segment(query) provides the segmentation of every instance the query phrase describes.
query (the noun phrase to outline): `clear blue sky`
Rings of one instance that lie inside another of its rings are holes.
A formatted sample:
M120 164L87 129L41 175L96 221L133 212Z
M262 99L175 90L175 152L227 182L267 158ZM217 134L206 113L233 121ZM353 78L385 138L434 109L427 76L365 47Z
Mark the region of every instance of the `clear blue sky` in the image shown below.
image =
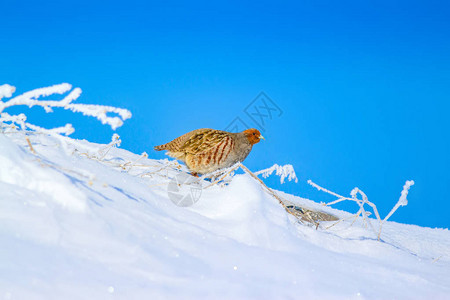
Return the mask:
M378 205L382 217L386 215L398 199L405 180L412 179L417 183L411 189L408 206L400 209L391 220L433 227L450 227L449 161L450 29L450 8L447 1L330 1L255 2L229 1L220 3L180 1L101 1L26 1L6 0L1 2L0 35L0 82L15 85L19 92L63 82L82 88L83 94L79 102L111 105L128 108L134 115L118 131L123 141L122 148L140 153L146 150L152 158L163 158L163 154L153 152L152 147L193 129L205 127L223 129L238 116L251 127L257 127L243 110L263 90L283 111L265 123L265 142L257 144L245 164L254 171L277 163L294 165L300 183L277 184L275 179L267 180L272 186L302 196L324 201L332 199L308 186L306 180L311 179L338 193L347 194L357 185ZM73 123L76 129L73 137L98 142L109 142L112 131L95 120L59 111L47 115L38 108L30 110L23 108L32 122L48 127Z

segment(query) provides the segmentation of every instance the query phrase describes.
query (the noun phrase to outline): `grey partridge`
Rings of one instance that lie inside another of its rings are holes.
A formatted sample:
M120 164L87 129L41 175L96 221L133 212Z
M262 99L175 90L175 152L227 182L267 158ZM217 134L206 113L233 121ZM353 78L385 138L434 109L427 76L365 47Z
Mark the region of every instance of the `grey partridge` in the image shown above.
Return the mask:
M204 128L191 131L175 139L168 143L154 147L156 151L167 150L168 155L184 162L187 166L193 175L202 174L207 174L217 170L229 167L238 162L244 161L252 149L252 146L264 138L257 129L248 129L242 132L234 133L218 130Z

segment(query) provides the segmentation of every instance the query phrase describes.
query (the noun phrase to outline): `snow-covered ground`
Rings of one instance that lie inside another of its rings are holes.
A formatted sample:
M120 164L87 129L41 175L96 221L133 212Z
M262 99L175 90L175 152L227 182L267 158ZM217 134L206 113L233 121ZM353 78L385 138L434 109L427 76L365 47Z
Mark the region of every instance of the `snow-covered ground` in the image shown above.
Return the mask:
M450 299L450 234L448 229L433 229L390 222L383 225L382 242L358 220L353 226L347 220L327 230L301 224L291 215L248 174L236 174L228 186L215 185L202 191L199 201L188 207L175 206L168 196L168 183L177 172L168 167L168 161L148 159L121 149L75 140L61 148L59 139L41 134L28 134L35 154L30 150L24 132L0 135L0 299L282 299ZM348 213L323 207L309 200L279 192L285 199L303 206L325 210L341 217L347 217Z

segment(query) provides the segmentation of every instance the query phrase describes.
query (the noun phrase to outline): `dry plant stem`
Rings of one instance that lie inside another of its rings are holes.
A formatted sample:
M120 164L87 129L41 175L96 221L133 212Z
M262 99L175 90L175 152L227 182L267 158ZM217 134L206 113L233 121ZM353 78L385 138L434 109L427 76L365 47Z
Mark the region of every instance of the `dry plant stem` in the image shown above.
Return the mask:
M380 221L382 221L381 220L380 216L376 207L372 202L368 201L368 198L364 192L359 189L357 189L357 192L361 194L363 198L363 202L367 204L372 207L373 210L377 219Z
M102 160L103 160L112 148L113 147L117 144L119 143L120 145L121 141L120 140L116 140L112 142L104 148L99 150L99 152L100 152L106 151L102 154L103 153L100 153L101 156L97 159Z
M323 191L334 196L338 198L338 199L324 205L330 206L337 203L348 200L349 201L353 201L357 203L359 207L358 213L354 214L354 219L350 226L352 226L361 214L365 225L369 225L372 231L377 235L377 239L380 240L381 236L382 227L385 221L401 206L406 205L408 199L406 199L410 186L414 185L414 181L406 181L406 182L403 188L402 195L399 200L393 208L386 217L382 220L375 204L369 201L367 196L364 192L357 188L352 189L351 194L352 198L342 196L336 193L330 191L316 184L310 180L308 180L308 183L319 190L319 191ZM378 230L375 228L369 218L370 212L367 212L364 208L365 204L369 205L372 209L378 222ZM362 199L358 199L357 196L358 192L361 195ZM340 222L340 220L326 229L330 228Z
M102 160L103 160L108 153L112 147L113 146L111 146L107 148L106 152L102 155L100 155L102 156L97 159Z
M120 165L120 166L124 171L128 166L128 170L126 170L127 174L135 165L136 167L136 163L140 161L143 158L147 158L148 156L148 154L144 152L144 154L143 152L139 158L138 158L133 162L127 162L123 164Z
M170 167L174 172L179 172L182 166L175 161L175 163L169 162L170 164L165 165L159 162L159 166L152 165L148 165L148 166L143 165L143 168L147 167L148 168L152 167L153 168L160 168L154 171L142 173L135 176L140 176L141 178L147 176L151 177L152 175L156 175L169 179L168 170ZM167 174L159 174L166 169Z
M397 203L392 209L386 217L381 221L380 222L380 226L378 234L378 239L380 239L381 232L382 226L387 219L401 206L400 202L397 202Z
M142 178L145 175L152 175L154 174L162 176L163 175L159 174L161 171L168 170L168 168L172 168L173 171L178 171L180 170L176 167L175 167L168 165L163 165L162 167L156 170L151 172L147 172L140 175ZM164 177L168 177L168 175L164 175Z
M355 214L353 215L355 216L351 216L355 218L354 219L351 224L350 226L352 226L356 221L361 214L362 213L361 209Z
M367 228L367 224L369 224L371 228L374 232L376 232L375 228L373 226L368 217L368 213L366 212L364 208L364 204L367 203L363 200L364 201L358 201L358 200L355 195L354 201L355 200L360 207L360 209L359 213L363 216L363 220ZM364 200L364 197L363 198Z
M26 136L26 140L29 146L30 150L33 154L36 154L36 152L33 147L31 143L29 138L27 137Z
M436 258L431 262L434 263L435 263L440 260L443 256L444 255L440 255L440 256Z
M232 172L236 170L236 169L240 167L241 166L237 165L233 167L231 167L227 172L226 170L225 174L218 179L213 182L203 189L206 189L214 185L215 185L221 181L225 178ZM203 177L199 180L203 180L204 177Z
M167 175L163 174L161 174L153 172L147 172L139 175L138 176L142 178L147 177L153 178L154 175L156 175L163 178L170 179ZM167 184L166 182L165 184Z
M308 183L314 187L321 191L323 191L332 195L336 196L338 198L347 198L345 197L344 197L338 194L328 190L316 184L310 180L308 180Z
M255 175L246 167L242 164L240 162L239 167L240 167L248 174L251 176L261 184L269 193L270 194L279 201L282 206L286 208L286 207L281 197L280 197L273 191L268 187L265 184L262 180Z
M265 185L265 183L246 167L241 163L239 163L239 167L241 167L245 172L251 176L261 184L266 190L266 191L276 199L278 200L281 205L285 208L285 210L289 212L290 211L286 206L282 198L279 196L271 189ZM310 222L316 226L316 230L318 228L319 224L318 222L314 221L308 213L303 214L310 220Z
M345 221L355 217L354 215L351 216L347 218L341 219L340 219L334 223L327 227L325 227L325 230L327 230L333 227L343 221ZM356 218L359 216L356 216L356 217L352 223L356 221Z
M352 192L352 198L342 196L336 193L330 191L316 184L310 180L308 180L308 183L313 186L319 190L330 194L339 198L334 201L330 202L325 205L329 206L346 200L356 202L359 207L358 213L354 214L354 219L351 225L353 225L357 218L361 215L365 224L370 226L371 230L377 235L378 240L380 240L381 229L382 223L377 209L375 205L369 201L365 193L360 190L356 187ZM378 221L380 225L379 230L376 230L372 223L370 221L368 214L364 208L364 204L368 204L373 210ZM359 193L362 197L362 201L356 197L357 193ZM338 223L331 225L333 226Z
M346 200L352 200L351 198L343 197L341 198L340 198L334 201L328 203L324 203L325 206L330 206Z
M159 165L142 164L134 164L133 162L133 167L138 168L158 168L161 166ZM131 162L126 162L128 163L122 164L119 166L125 165L130 163Z

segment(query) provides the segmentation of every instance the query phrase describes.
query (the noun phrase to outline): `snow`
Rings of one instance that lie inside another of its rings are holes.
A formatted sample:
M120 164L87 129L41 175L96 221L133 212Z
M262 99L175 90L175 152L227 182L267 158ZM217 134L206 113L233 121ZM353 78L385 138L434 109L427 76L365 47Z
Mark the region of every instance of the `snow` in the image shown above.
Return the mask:
M75 187L69 183L69 179L53 170L48 168L44 168L33 162L33 160L25 155L24 151L18 146L10 141L6 136L0 135L0 153L3 153L0 157L0 182L19 188L23 188L46 196L50 198L56 203L61 205L68 210L79 211L83 211L86 207L86 200L84 194ZM41 202L42 206L47 203Z
M203 190L199 201L188 207L177 207L169 198L167 188L171 178L186 170L173 161L152 159L117 148L118 135L108 146L65 138L68 144L61 146L61 139L40 133L16 131L0 135L0 299L288 299L448 299L450 292L450 234L448 229L434 229L385 221L381 240L359 219L351 226L352 220L344 221L327 230L325 225L317 229L300 223L291 215L251 177L245 174L236 174L227 186L215 185ZM350 217L349 213L333 209L294 195L278 192L284 199L303 206L332 213L342 218ZM28 146L26 136L30 140L35 153ZM286 176L294 171L286 170L280 173Z

